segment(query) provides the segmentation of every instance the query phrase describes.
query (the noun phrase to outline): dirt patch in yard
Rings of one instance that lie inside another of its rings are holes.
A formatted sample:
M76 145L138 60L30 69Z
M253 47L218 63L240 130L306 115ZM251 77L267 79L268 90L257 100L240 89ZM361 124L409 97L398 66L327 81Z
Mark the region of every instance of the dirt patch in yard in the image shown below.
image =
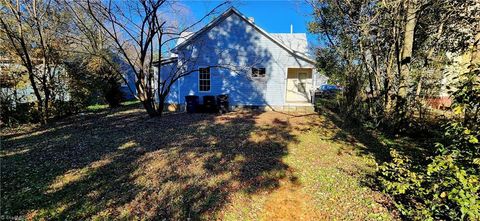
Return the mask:
M302 191L302 187L298 184L292 183L287 181L287 182L282 183L278 189L269 194L268 198L263 208L264 213L261 220L324 220L329 217L324 214L322 215L318 209L313 206L314 202L309 195Z

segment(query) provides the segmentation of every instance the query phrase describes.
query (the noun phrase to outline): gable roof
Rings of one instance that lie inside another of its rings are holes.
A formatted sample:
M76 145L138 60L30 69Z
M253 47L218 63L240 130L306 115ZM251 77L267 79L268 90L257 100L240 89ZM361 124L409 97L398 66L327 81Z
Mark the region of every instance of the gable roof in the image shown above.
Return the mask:
M291 49L297 52L306 54L307 50L307 38L305 33L269 33L270 35Z
M308 57L304 52L306 51L307 43L306 37L305 33L297 33L293 34L289 33L285 33L271 34L267 32L248 19L245 15L241 14L238 10L233 7L231 7L223 13L220 16L213 20L204 27L195 33L191 32L183 32L180 36L175 47L170 52L176 53L180 49L189 44L195 39L202 34L207 31L211 29L216 25L228 17L233 14L237 15L248 24L250 25L259 32L272 41L291 54L314 65L315 61Z
M195 34L195 32L184 32L180 33L180 35L177 41L176 46L177 47Z

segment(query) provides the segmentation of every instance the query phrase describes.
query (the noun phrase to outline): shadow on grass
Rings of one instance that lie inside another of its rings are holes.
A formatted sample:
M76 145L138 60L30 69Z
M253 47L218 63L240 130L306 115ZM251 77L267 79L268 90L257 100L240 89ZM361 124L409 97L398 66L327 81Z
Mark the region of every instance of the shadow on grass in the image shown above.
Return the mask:
M331 121L334 125L340 129L331 139L351 143L358 155L369 155L373 156L376 162L380 164L391 160L390 151L395 150L409 158L415 163L424 164L427 157L432 155L434 150L429 147L435 138L418 136L414 138L406 136L400 136L396 137L367 128L357 121L349 119L325 108L321 108L321 114Z
M410 159L412 164L423 165L428 164L428 159L435 151L432 144L439 138L429 137L430 133L426 135L420 135L416 134L413 138L405 135L397 136L390 136L377 130L369 129L355 120L352 120L325 107L318 107L319 113L324 116L338 129L330 139L347 144L340 147L337 155L348 154L354 154L361 156L372 157L376 164L380 165L386 162L391 162L391 158L390 151L394 150L406 157ZM381 191L381 186L378 179L378 174L369 172L364 172L359 178L360 185L364 186L377 191ZM391 199L387 198L380 198L376 201L383 205L393 214L398 217L399 214ZM357 176L359 173L355 173L350 176ZM349 174L349 171L342 171Z
M271 124L260 125L255 122L261 112L230 113L222 116L203 114L176 114L154 119L148 117L142 110L129 106L112 110L71 117L29 134L2 134L1 178L2 216L24 215L35 218L60 219L80 219L100 217L111 218L156 218L187 219L215 218L217 212L228 202L231 195L236 192L251 194L261 191L269 191L278 187L281 179L295 180L287 165L282 162L282 157L287 154L287 144L296 140L290 132L289 122L274 118Z

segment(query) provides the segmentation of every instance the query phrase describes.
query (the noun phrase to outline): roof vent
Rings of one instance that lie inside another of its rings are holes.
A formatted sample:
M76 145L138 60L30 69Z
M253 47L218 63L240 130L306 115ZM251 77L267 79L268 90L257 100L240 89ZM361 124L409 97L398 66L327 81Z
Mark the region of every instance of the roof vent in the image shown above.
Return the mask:
M254 23L254 17L248 17L248 20L253 23Z

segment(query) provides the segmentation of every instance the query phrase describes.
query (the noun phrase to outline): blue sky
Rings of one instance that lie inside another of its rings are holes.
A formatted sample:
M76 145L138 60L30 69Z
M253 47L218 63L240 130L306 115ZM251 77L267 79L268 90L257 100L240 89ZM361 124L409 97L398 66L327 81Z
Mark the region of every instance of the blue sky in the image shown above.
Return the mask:
M310 44L316 44L316 37L307 33L307 24L311 19L311 15L312 10L305 1L271 0L258 1L248 0L237 0L231 4L247 17L254 17L255 23L268 32L275 33L290 33L290 24L293 24L294 32L297 33L306 33ZM209 1L191 0L182 1L180 2L189 9L191 14L197 19L201 18L213 8L222 2L220 1Z

